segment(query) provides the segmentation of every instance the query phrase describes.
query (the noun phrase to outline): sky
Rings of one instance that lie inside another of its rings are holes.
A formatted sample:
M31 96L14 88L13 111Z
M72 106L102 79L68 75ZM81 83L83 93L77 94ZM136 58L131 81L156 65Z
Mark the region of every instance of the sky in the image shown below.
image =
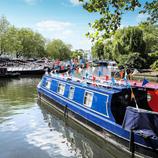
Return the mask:
M11 24L19 28L24 27L30 28L42 34L45 38L50 40L55 39L60 39L64 41L64 42L73 46L73 49L82 49L87 50L91 48L91 43L89 39L85 35L88 31L90 29L88 25L89 22L93 22L97 17L97 15L93 13L89 13L82 8L82 4L79 3L78 0L0 0L0 16L5 16ZM138 15L139 9L136 9L136 11L132 13L128 13L124 14L122 20L121 27L137 25L138 23L146 18L146 15Z

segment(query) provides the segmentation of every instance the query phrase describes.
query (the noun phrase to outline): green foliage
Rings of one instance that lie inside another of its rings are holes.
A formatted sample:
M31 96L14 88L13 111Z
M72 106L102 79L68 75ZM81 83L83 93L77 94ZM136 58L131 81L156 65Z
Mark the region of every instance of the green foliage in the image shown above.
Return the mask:
M145 22L146 23L141 23L139 26L139 27L143 32L143 38L146 43L146 50L144 50L148 53L151 53L157 51L158 49L158 43L157 45L158 41L158 37L157 39L158 35L158 27L157 25L153 25L149 23Z
M121 22L121 18L122 14L126 11L133 11L136 7L140 7L140 4L138 0L133 0L129 1L125 0L126 1L114 0L116 1L110 0L88 0L90 1L84 0L79 0L85 3L83 3L83 8L87 10L89 12L96 12L100 14L100 19L95 20L93 24L90 24L90 26L96 31L93 33L88 33L89 37L91 37L93 41L94 40L100 38L100 37L104 39L109 37L111 33L116 31L119 27ZM97 35L96 33L97 31Z
M112 42L111 40L107 40L104 45L104 59L111 60L113 60L112 49L113 49Z
M153 2L146 2L144 7L144 11L143 9L140 13L148 13L146 14L150 15L147 20L152 24L156 23L158 20L158 1L156 0L151 1Z
M44 50L45 44L45 40L39 33L33 32L31 29L23 28L19 30L18 35L18 39L21 43L21 51L17 53L18 57L20 55L22 55L26 57L41 57L46 55L45 52L45 48Z
M152 64L151 68L156 68L157 64L158 40L158 25L152 25L158 22L158 0L153 0L149 2L147 1L129 0L131 1L123 0L125 1L119 0L80 0L83 4L83 8L87 10L88 12L92 13L92 12L100 14L99 18L94 21L90 26L93 30L93 32L87 32L87 36L92 39L95 43L92 48L93 57L103 57L107 59L111 59L115 60L121 64L129 63L133 66L139 68L148 68ZM143 23L138 26L125 28L117 30L120 27L122 15L123 14L128 11L134 11L136 7L140 7L142 2L143 8L140 12L140 14L144 13L148 14L147 22ZM113 37L113 41L112 39L111 42L106 42L106 38L107 39ZM97 40L105 41L104 44L102 44L95 41L99 41Z
M82 58L83 56L83 52L78 50L74 51L72 51L71 56L71 58L75 58L78 59L78 57Z
M132 52L127 55L123 55L119 56L119 60L118 58L119 62L119 66L124 65L122 66L127 66L129 68L139 68L137 69L145 68L146 61L144 57L143 59L140 55L141 54L136 52L134 53Z
M157 39L158 35L158 25L153 25L149 23L145 22L146 23L141 23L139 26L139 28L143 30L143 38L146 44L145 50L146 54L148 54L147 62L149 65L153 64L151 65L155 65L155 66L152 66L150 67L156 69L156 66L158 64L154 63L156 64L153 63L156 62L157 62L158 58L158 37Z
M141 2L138 0L93 0L78 0L82 2L83 2L83 8L87 10L88 12L92 13L92 12L101 14L100 15L99 18L95 20L91 25L91 23L89 24L90 26L94 31L95 32L88 32L87 35L89 37L93 40L92 41L100 39L104 39L108 38L113 34L114 34L116 30L120 27L122 15L128 11L134 11L136 7L141 7L141 3L142 3L143 7L143 10L139 13L148 13L149 17L148 20L153 23L156 23L158 20L158 1L156 0L151 1L150 3L146 0L146 2L144 6L144 2L139 3Z
M143 53L145 48L145 43L143 39L143 31L137 27L136 26L134 27L129 27L118 30L114 36L114 41L116 41L119 48L118 47L119 51L119 54L128 54L128 52L138 52Z
M157 26L150 25L144 24L140 24L139 26L129 27L117 30L113 37L111 39L105 40L104 45L103 42L96 42L94 46L92 48L92 52L93 56L99 58L104 57L104 59L114 60L120 64L118 65L123 65L125 64L131 67L140 68L149 68L149 66L157 60L158 60L158 56L157 52L158 52Z
M7 17L2 16L1 18L0 16L0 55L1 55L7 51L7 46L6 42L7 38L6 37L6 33L10 25L10 24L6 18Z
M148 54L150 55L150 59L151 63L150 61L151 65L150 67L155 70L158 71L158 48L157 51L156 51L153 53Z
M143 31L139 26L135 26L133 27L129 27L117 30L115 34L111 39L107 40L105 40L104 45L101 41L96 42L94 46L92 48L92 53L94 57L102 58L110 60L114 60L121 65L127 65L131 67L140 68L146 68L150 66L150 62L147 62L147 60L151 60L151 58L146 51L146 41L144 40L144 36Z
M158 71L158 60L156 60L151 66L151 68L157 71Z
M113 46L112 53L113 59L117 61L118 63L120 61L119 56L120 56L124 54L123 52L124 52L123 48L119 41L115 41L117 42L113 41Z
M18 54L16 53L21 52L22 47L21 42L18 38L19 37L18 34L19 33L17 28L13 27L15 26L10 26L7 31L6 34L6 39L5 44L7 45L6 50L7 52L13 54Z
M150 57L155 58L157 61L158 59L158 51L157 51L153 53L150 53Z
M146 66L148 65L144 65L144 60L147 56L146 52L145 51L145 42L143 38L143 31L138 27L128 27L126 28L120 29L116 31L115 35L113 36L112 40L110 40L108 44L105 44L104 49L104 53L105 55L108 51L110 56L110 57L105 59L112 59L116 61L121 65L125 65L124 64L128 65L128 62L132 67L143 68L141 67Z
M3 53L9 54L13 54L17 56L17 57L21 56L26 57L41 57L46 55L45 50L45 40L41 34L34 32L30 29L26 29L26 28L19 29L11 25L10 24L4 16L3 15L0 19L0 55L5 54Z
M70 46L65 44L64 42L58 39L56 39L52 41L47 44L46 49L47 52L52 58L57 59L63 60L65 59L69 59L71 55L71 53Z
M104 55L104 45L102 41L97 41L92 47L91 51L92 53L93 58L97 58L102 59Z
M0 21L0 35L1 35L5 34L8 29L8 28L10 25L9 21L7 20L5 16L1 16Z

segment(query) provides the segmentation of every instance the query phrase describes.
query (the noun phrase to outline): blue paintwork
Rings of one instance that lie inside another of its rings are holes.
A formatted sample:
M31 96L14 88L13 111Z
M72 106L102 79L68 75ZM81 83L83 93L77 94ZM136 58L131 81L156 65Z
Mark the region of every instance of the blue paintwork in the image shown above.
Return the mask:
M116 93L121 92L123 88L121 90L120 86L119 88L105 90L101 90L94 87L88 86L82 86L82 84L71 81L67 81L63 79L55 78L48 76L44 76L42 79L41 83L38 87L38 91L43 94L44 94L50 98L61 104L61 106L65 106L67 105L70 110L85 118L87 120L99 126L109 132L128 141L129 141L130 135L129 131L124 130L121 125L116 124L113 116L111 110L111 103L112 95ZM148 148L152 144L156 148L158 148L158 141L153 139L152 139L150 143L147 141L142 137L137 134L135 134L135 143ZM84 99L84 95L85 91L88 91L93 93L93 100L91 108L87 107L83 105ZM61 95L57 93L58 82L64 83L65 84L65 88L64 95ZM71 85L75 87L75 91L73 100L68 99L69 90ZM47 79L51 81L51 85L50 89L46 88L46 83Z
M75 87L74 97L73 100L78 103L81 104L83 104L84 91L85 90L78 87Z
M105 105L108 99L107 96L103 96L102 94L94 93L93 102L92 103L92 107L90 107L94 110L106 115L108 115L107 112Z
M57 92L58 86L58 82L54 80L52 80L51 85L51 89L52 91Z

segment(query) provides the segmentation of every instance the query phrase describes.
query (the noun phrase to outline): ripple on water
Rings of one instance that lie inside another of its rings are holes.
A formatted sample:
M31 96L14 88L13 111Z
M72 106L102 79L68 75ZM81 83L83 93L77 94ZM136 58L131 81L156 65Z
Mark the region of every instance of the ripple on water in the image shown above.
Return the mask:
M87 133L79 126L76 126L70 122L67 126L66 122L51 109L45 108L48 106L37 104L37 96L36 87L40 79L38 78L24 78L19 80L13 80L2 82L0 80L0 144L2 144L0 147L0 158L64 158L68 157L73 158L105 158L128 157L122 153L121 155L119 151L115 151L115 147L109 147L107 144L109 143L103 143L103 141L99 141L97 137L93 138Z

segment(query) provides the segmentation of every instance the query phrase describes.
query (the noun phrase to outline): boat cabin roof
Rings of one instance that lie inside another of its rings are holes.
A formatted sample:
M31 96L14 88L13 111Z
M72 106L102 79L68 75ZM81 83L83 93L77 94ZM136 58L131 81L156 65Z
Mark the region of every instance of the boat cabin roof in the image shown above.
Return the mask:
M65 82L67 84L73 85L81 87L81 86L85 88L88 87L89 90L100 91L98 92L104 93L106 92L108 94L113 94L118 93L126 89L130 89L125 86L123 85L118 85L114 84L116 85L113 84L113 85L109 83L100 83L97 81L98 82L94 82L90 80L80 80L76 78L73 79L64 77L54 77L53 75L53 77L49 75L45 76L48 78L50 78L54 79L58 81Z

